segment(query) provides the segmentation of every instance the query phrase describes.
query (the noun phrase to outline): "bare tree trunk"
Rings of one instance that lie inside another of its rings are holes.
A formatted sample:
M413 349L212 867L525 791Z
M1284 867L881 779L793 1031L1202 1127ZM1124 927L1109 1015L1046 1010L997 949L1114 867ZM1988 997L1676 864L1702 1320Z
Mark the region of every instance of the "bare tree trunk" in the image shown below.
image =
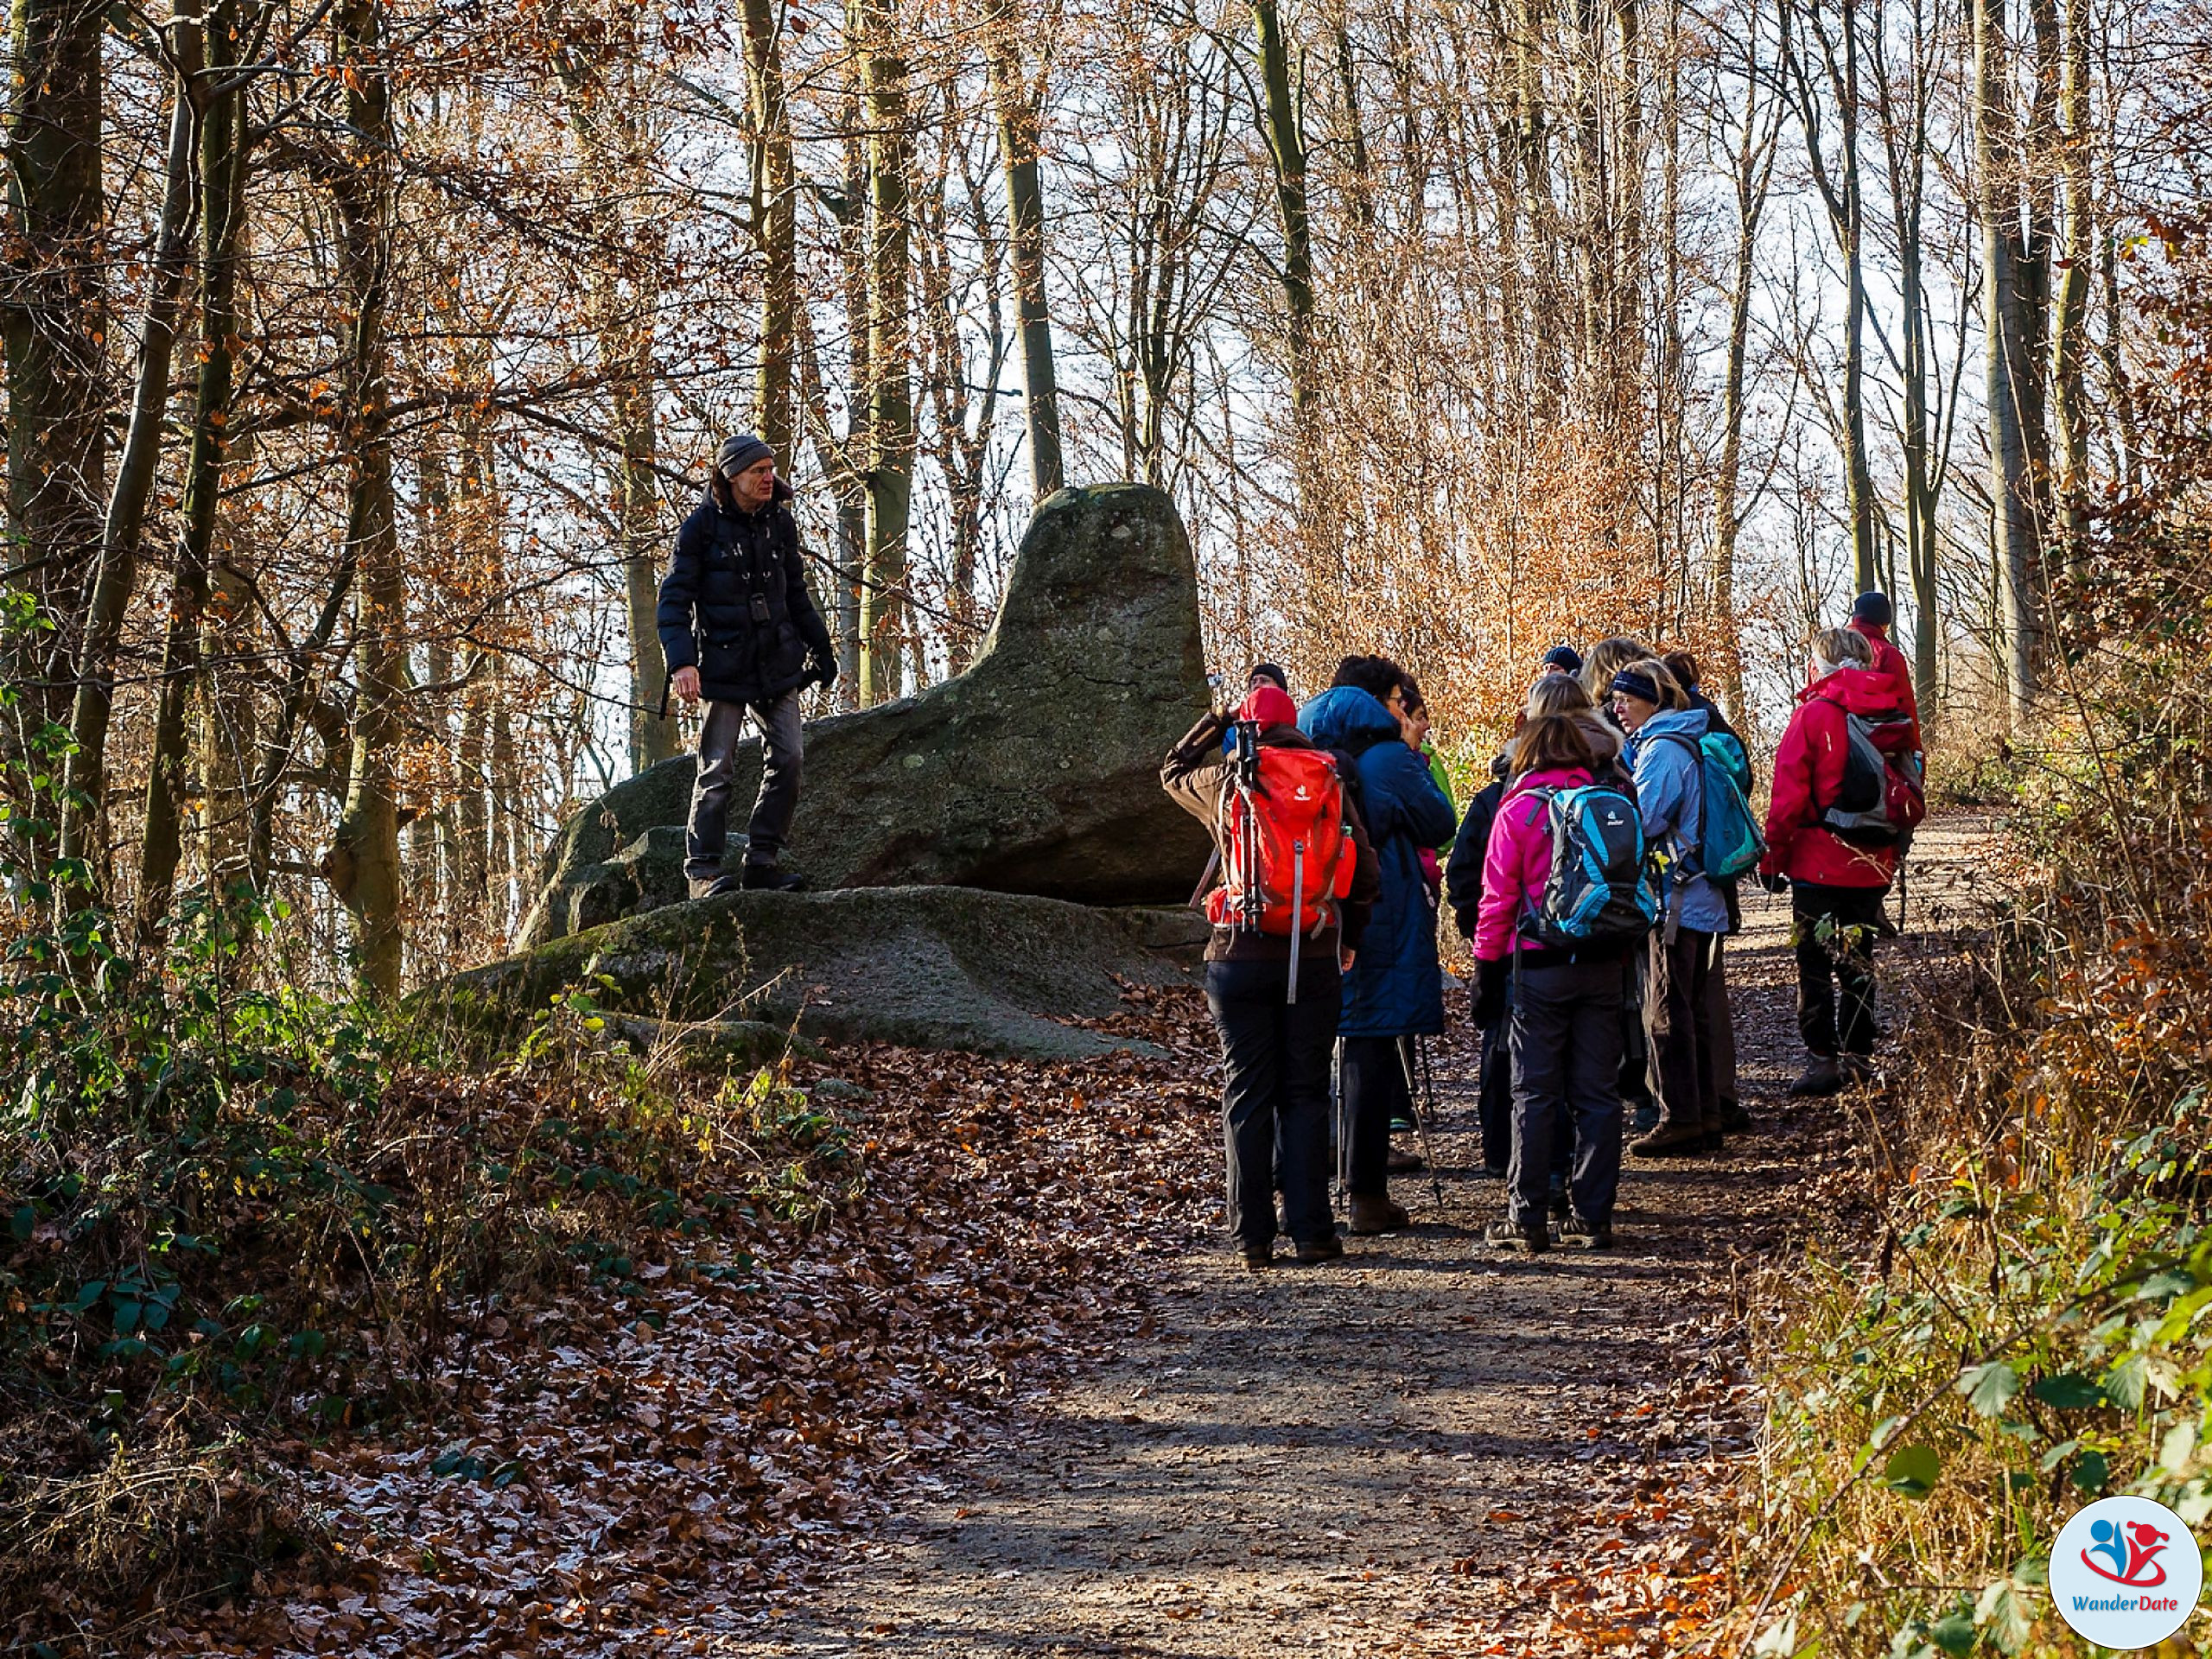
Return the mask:
M1263 99L1264 135L1273 162L1279 226L1283 240L1283 258L1279 277L1285 309L1292 423L1291 442L1301 535L1310 539L1319 528L1310 519L1315 505L1312 435L1315 398L1313 353L1315 303L1306 146L1301 111L1294 82L1290 44L1286 41L1276 0L1251 0Z
M105 813L107 737L112 712L116 658L137 571L148 504L151 498L168 404L175 335L191 260L195 174L196 77L204 64L205 34L197 0L179 0L167 30L175 73L162 195L133 401L105 517L98 571L87 613L71 721L77 751L69 758L60 838L62 857L90 860L92 885L106 886L107 850L99 828Z
M29 731L67 719L86 579L100 560L105 467L105 204L102 184L105 0L15 0L10 65L14 75L6 130L7 245L0 256L0 319L6 341L8 521L16 541L6 552L11 576L39 598L56 627L45 644L23 645L3 671L25 693L20 715Z
M346 798L328 862L333 887L359 922L361 981L378 995L396 995L402 980L400 821L396 763L408 677L405 652L406 587L394 515L385 312L390 290L394 133L389 79L383 60L380 0L340 0L337 20L347 95L348 151L330 181L341 231L340 271L353 329L342 389L348 474L346 540L359 562L355 605L359 702L353 727Z
M797 335L796 177L778 33L779 7L772 0L742 0L745 54L754 134L753 213L758 245L763 258L763 293L756 386L757 433L775 452L780 467L790 466L794 433L792 388Z
M2094 229L2089 175L2090 94L2088 0L2065 0L2059 111L2064 235L2061 255L2062 270L2051 334L2051 374L2057 435L2056 513L2069 562L2080 559L2087 528L2086 491L2089 423L2086 376L2088 303Z
M914 421L910 365L912 257L907 219L911 148L906 93L907 70L889 0L855 0L861 20L870 182L868 346L870 391L867 581L861 601L861 701L868 705L901 695L912 632L907 601L907 548L914 443Z
M1768 198L1779 139L1779 122L1763 114L1755 30L1747 43L1741 137L1735 151L1733 173L1737 207L1737 234L1728 302L1728 324L1723 375L1721 450L1715 478L1715 526L1710 582L1714 617L1723 641L1719 664L1722 701L1731 717L1740 717L1745 706L1743 662L1737 643L1735 571L1737 540L1746 512L1739 505L1749 327L1759 227Z
M200 194L203 209L199 370L189 454L142 838L139 900L143 928L155 928L168 912L181 854L181 819L188 747L188 709L201 673L201 630L210 588L210 564L225 465L234 352L237 348L236 249L243 199L242 92L235 90L210 103L200 122ZM212 12L205 41L208 68L218 73L235 60L234 9L226 3Z
M1993 557L2000 596L2003 654L2009 719L2016 729L2028 723L2037 695L2041 632L2038 531L2021 392L2036 375L2021 325L2018 275L2024 256L2019 193L2010 148L2014 127L2007 80L2004 0L1973 0L1975 188L1984 239L1986 403L1993 509Z
M1064 486L1056 365L1044 267L1045 246L1044 207L1039 171L1042 68L1034 82L1024 73L1016 9L1001 0L987 32L987 51L1008 208L1008 234L1024 371L1024 409L1034 501L1039 502Z

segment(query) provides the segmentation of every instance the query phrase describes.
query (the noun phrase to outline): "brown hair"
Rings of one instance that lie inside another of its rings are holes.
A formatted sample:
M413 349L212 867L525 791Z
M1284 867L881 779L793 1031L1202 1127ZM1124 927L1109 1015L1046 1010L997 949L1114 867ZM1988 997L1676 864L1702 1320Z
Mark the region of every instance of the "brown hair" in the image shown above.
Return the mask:
M1865 637L1850 628L1833 627L1819 631L1812 637L1812 650L1818 658L1841 666L1871 667L1872 664L1872 645Z
M1530 687L1526 702L1526 711L1533 717L1586 712L1595 709L1590 696L1576 678L1561 673L1548 673L1537 679Z
M1688 651L1678 651L1664 652L1661 659L1675 677L1681 686L1686 692L1694 690L1700 682L1701 676L1700 667L1694 657Z
M1596 758L1578 722L1566 715L1548 715L1530 718L1514 740L1510 751L1510 771L1516 777L1535 771L1578 768L1587 772L1595 770Z

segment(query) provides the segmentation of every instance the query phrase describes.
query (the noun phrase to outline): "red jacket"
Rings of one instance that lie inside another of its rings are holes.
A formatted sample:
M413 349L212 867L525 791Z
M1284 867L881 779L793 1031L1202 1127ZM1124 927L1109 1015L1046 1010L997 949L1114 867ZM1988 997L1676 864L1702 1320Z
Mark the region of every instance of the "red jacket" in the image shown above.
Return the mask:
M1770 802L1764 828L1767 848L1760 872L1822 886L1885 888L1894 877L1895 849L1854 847L1817 825L1821 810L1834 801L1842 784L1848 745L1846 710L1866 715L1894 715L1901 708L1893 683L1880 669L1845 668L1803 689L1776 755Z
M1916 698L1910 664L1902 651L1889 639L1887 625L1870 625L1854 618L1847 626L1867 639L1873 653L1872 671L1887 678L1897 695L1896 706L1902 709L1910 724L1909 747L1916 753L1924 748L1917 718Z

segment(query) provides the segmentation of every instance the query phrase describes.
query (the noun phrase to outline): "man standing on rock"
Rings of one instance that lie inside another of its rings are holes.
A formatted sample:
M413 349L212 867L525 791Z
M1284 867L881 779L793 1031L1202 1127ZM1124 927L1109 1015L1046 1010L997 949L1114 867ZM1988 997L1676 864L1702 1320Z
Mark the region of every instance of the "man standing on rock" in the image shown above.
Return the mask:
M830 686L836 677L833 643L807 588L789 486L779 478L770 447L752 433L740 433L721 443L704 499L677 531L671 567L659 587L657 623L676 693L688 703L706 699L688 828L685 872L692 897L737 887L788 891L804 887L804 878L779 867L798 799L803 749L799 692L811 681ZM734 753L748 714L763 738L763 767L741 877L722 873Z

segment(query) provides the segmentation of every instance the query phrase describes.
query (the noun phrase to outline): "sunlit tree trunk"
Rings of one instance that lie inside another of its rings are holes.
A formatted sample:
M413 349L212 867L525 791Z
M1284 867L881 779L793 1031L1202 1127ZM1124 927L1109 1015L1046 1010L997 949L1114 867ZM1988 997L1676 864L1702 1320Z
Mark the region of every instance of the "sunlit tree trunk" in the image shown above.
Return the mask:
M2016 728L2028 723L2038 690L2040 636L2039 533L2022 398L2037 373L2022 325L2018 275L2024 256L2018 177L2011 154L2014 124L2007 79L2004 0L1971 0L1974 46L1975 191L1984 242L1985 400L1992 467L1993 556L1999 594L1999 627L2008 715Z
M1308 521L1314 505L1313 425L1315 413L1313 338L1315 306L1306 149L1289 43L1286 39L1276 0L1251 0L1264 109L1264 136L1273 163L1276 213L1284 248L1278 277L1284 308L1292 423L1290 437L1302 533L1310 540L1319 527Z
M2065 0L2059 109L2063 226L2060 276L2051 333L2051 368L2057 460L2056 480L2057 515L2069 561L2080 559L2087 528L2086 500L2089 423L2086 372L2088 305L2094 234L2090 178L2090 87L2088 0Z
M208 105L200 121L200 167L202 209L199 362L192 429L141 845L140 901L142 924L151 929L169 909L181 855L190 703L201 677L204 618L209 595L212 551L220 503L238 333L236 300L238 231L243 200L242 92L235 89ZM210 15L206 48L209 71L218 73L234 61L233 10L225 4Z
M92 860L95 882L105 887L107 862L105 839L99 830L107 807L106 747L113 703L117 653L138 570L147 509L151 498L168 407L175 338L191 258L197 157L195 101L206 94L194 81L204 65L204 28L197 0L180 0L166 32L175 66L162 192L132 403L105 515L98 571L87 611L71 721L77 751L69 759L60 847L64 858Z
M1008 239L1024 373L1024 409L1033 500L1041 501L1065 484L1058 411L1057 372L1045 274L1045 211L1039 166L1041 145L1039 111L1042 99L1042 69L1033 82L1022 63L1019 12L1011 4L999 3L986 34L986 47L1008 211Z
M895 15L888 0L853 0L861 16L869 171L869 454L866 587L861 600L861 700L869 705L900 695L912 633L907 600L907 550L915 434L910 359L912 272L908 217L911 143L907 110L907 70Z
M343 370L341 438L347 469L346 538L359 560L355 599L357 707L353 727L346 801L329 861L334 887L358 921L361 981L380 995L397 995L402 977L401 874L397 764L408 676L405 651L406 585L397 532L390 426L386 308L390 295L395 138L379 0L340 0L339 53L347 89L348 150L330 181L340 228L340 274L353 327Z

